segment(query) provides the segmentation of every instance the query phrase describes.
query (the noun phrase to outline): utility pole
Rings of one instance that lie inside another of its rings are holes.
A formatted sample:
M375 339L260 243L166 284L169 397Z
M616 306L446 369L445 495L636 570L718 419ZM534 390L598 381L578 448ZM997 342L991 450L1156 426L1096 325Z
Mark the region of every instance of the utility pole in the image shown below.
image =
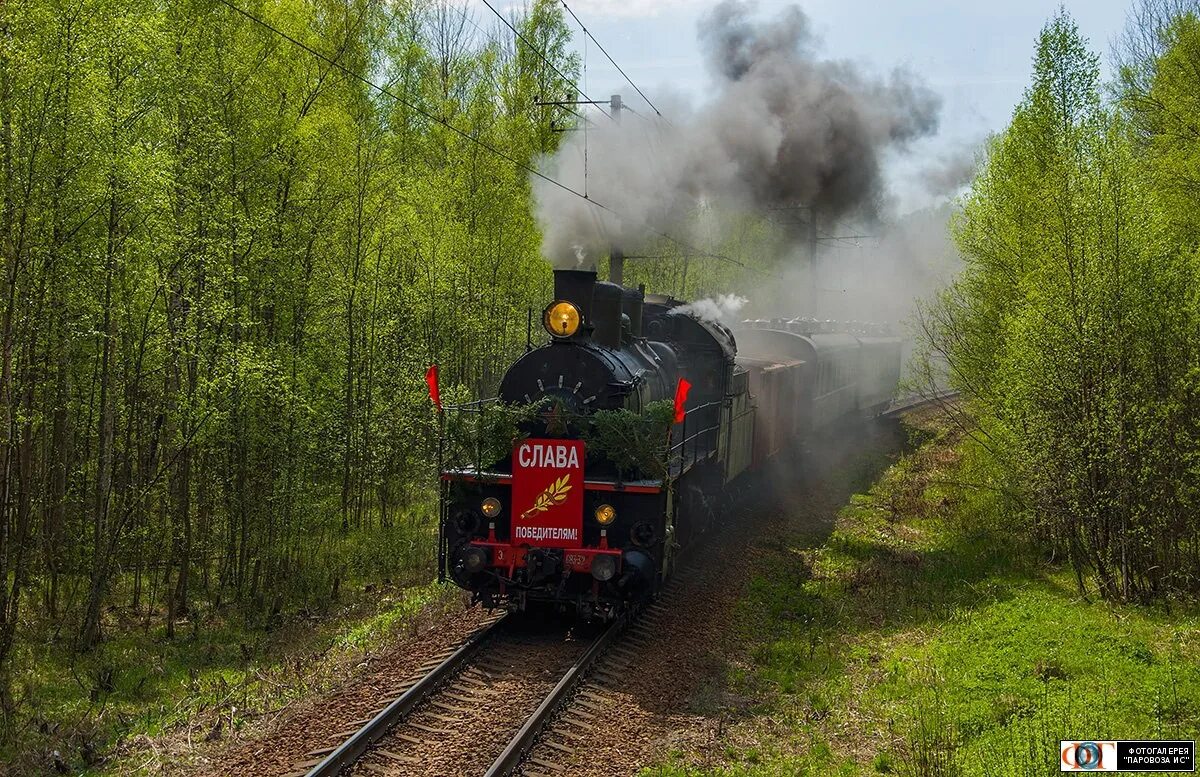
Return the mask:
M818 208L813 205L796 204L771 208L772 211L782 211L797 214L785 220L769 219L774 223L799 233L807 226L806 242L808 247L798 258L801 263L807 263L805 285L796 296L801 304L804 314L816 318L820 315L818 308L822 291L832 291L821 286L820 280L822 275L819 264L819 248L822 243L831 243L837 241L847 242L873 238L875 235L863 234L829 235L822 236L819 229ZM801 221L799 211L807 211L807 221Z
M817 211L815 207L810 205L808 209L809 213L808 226L809 226L808 245L809 276L805 307L808 315L814 318L818 317L818 305L819 297L818 240Z
M625 256L621 247L614 242L610 247L609 281L618 284L623 284L623 272ZM610 117L619 125L621 120L622 98L620 94L612 94L610 100Z

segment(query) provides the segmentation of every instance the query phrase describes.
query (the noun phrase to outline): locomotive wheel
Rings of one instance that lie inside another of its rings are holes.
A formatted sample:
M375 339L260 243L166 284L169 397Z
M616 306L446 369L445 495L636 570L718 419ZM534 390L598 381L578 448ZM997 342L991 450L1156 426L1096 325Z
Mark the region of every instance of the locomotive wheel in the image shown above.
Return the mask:
M642 548L648 548L657 543L659 539L653 525L647 521L643 521L634 525L630 532L630 540L633 545Z

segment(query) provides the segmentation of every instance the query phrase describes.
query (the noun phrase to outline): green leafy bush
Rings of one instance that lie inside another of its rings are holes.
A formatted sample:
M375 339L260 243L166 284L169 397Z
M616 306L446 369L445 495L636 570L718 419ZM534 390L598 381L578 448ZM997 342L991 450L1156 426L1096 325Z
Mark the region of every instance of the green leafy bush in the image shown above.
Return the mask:
M497 402L479 404L467 410L447 410L443 432L443 465L448 468L464 468L485 469L507 459L515 445L529 436L529 430L546 406L544 400L527 404L508 405Z

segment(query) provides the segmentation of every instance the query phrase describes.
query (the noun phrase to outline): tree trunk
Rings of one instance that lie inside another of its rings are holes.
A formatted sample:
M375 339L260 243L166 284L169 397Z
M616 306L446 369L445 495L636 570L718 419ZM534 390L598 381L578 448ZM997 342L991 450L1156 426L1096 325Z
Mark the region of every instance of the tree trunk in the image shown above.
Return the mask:
M115 180L110 180L108 234L101 342L99 385L99 420L95 484L92 506L92 563L90 583L79 640L79 647L85 651L98 644L101 638L101 608L108 581L107 531L113 463L114 411L111 396L111 374L112 344L116 336L112 311L112 288L116 262L118 218L119 214Z

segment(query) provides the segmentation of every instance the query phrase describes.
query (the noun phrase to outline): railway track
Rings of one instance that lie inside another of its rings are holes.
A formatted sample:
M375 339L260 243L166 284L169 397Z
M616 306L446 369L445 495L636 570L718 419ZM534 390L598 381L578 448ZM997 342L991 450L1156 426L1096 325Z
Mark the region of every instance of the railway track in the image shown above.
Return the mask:
M894 401L879 417L886 418L891 418L912 410L929 405L939 404L952 401L959 397L960 391L941 391L931 395L915 395Z
M388 690L371 716L348 725L358 727L332 734L324 744L312 750L288 772L288 777L330 777L334 775L463 775L557 777L570 773L567 765L592 734L592 727L612 709L612 695L649 640L658 616L672 607L684 575L678 574L656 602L631 623L621 622L586 633L578 623L548 629L508 614L487 622L458 646L434 656L412 676ZM954 399L956 392L898 400L883 416L892 416L929 404Z
M360 727L330 735L331 742L315 749L289 773L289 777L331 777L335 775L409 775L478 774L493 777L514 773L552 719L556 718L597 661L617 640L627 624L621 620L605 627L570 624L547 627L508 614L484 625L455 649L440 654L395 688L379 709L367 719L353 722ZM576 720L584 721L589 714L581 709Z

